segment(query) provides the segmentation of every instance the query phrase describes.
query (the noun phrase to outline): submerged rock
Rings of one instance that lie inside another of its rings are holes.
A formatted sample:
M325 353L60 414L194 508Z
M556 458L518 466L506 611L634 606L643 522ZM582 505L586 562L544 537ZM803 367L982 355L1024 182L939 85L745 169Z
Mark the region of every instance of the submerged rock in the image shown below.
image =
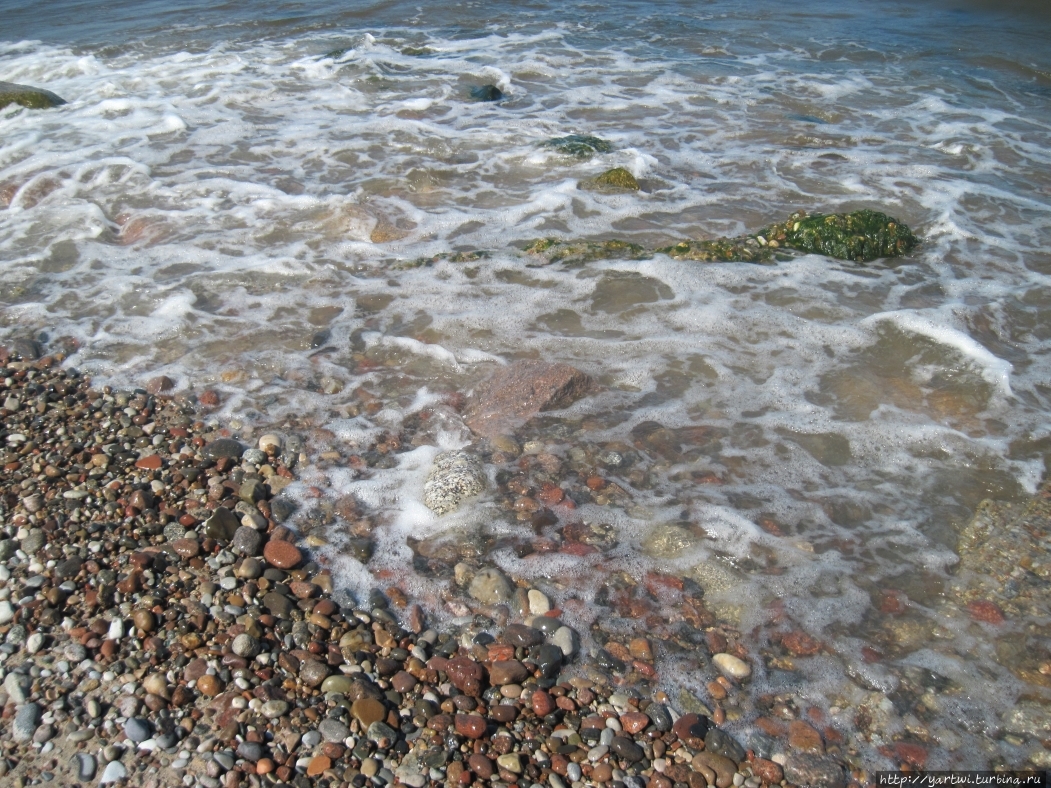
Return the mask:
M672 246L661 248L655 251L676 259L704 262L736 262L763 263L774 262L774 250L768 246L761 246L752 238L739 239L724 239L683 241Z
M564 241L549 238L532 241L523 250L528 254L545 258L548 264L558 263L581 264L597 260L623 259L636 260L647 259L653 255L640 245L620 240L594 241Z
M541 412L567 407L588 393L593 385L591 379L579 370L564 364L551 364L536 360L517 361L500 369L470 394L465 411L465 422L475 433L487 437L507 434Z
M0 110L12 103L18 104L24 107L32 109L44 109L62 105L68 103L54 93L45 89L13 83L0 81Z
M493 102L498 101L504 98L504 94L500 89L495 86L490 84L485 86L473 87L470 92L471 98L477 101Z
M604 192L638 191L641 187L633 174L624 168L618 167L609 170L593 178L584 180L579 183L579 187L586 190Z
M462 451L447 451L438 455L424 485L424 504L439 516L456 509L463 500L479 494L486 489L486 478L481 459L475 455Z
M552 138L540 144L544 147L550 148L560 153L582 159L588 159L596 153L610 153L613 149L612 144L597 137L586 135L572 134L564 137Z
M784 223L772 225L761 233L766 241L798 250L856 262L867 262L881 258L902 256L912 250L919 242L908 226L885 214L871 210L862 210L851 213L807 216L804 212L795 213Z

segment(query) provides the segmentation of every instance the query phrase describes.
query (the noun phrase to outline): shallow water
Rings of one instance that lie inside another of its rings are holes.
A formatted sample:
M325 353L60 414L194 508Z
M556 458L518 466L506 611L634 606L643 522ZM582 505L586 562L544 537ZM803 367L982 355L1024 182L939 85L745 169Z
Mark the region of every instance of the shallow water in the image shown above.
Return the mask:
M4 336L74 337L84 349L70 361L102 381L127 386L166 373L182 388L217 388L243 436L293 421L315 451L295 493L307 505L310 484L321 490L320 521L341 497L354 494L371 516L378 548L368 567L339 554L344 520L318 532L353 591L394 577L433 610L449 579L422 572L407 541L448 535L458 554L544 586L585 631L599 608L570 602L595 599L618 571L695 577L712 609L752 636L743 641L757 656L777 630L801 629L826 645L820 655L756 665L755 694L790 691L854 736L861 765L892 766L879 745L903 737L931 748L930 766L1022 765L1042 749L1035 739L1002 731L1001 716L1022 698L1047 690L1018 680L985 643L1009 633L1036 633L1034 660L1051 658L1046 621L972 622L948 592L959 532L982 499L1019 500L1038 487L1048 446L1051 237L1051 69L1047 14L974 4L756 5L745 12L716 1L695 7L668 3L568 10L543 3L425 8L393 2L349 12L330 6L178 6L167 13L112 8L96 23L79 3L58 4L45 24L31 8L5 8L0 79L49 87L70 102L52 112L0 111L0 323ZM800 208L821 212L876 208L907 222L924 241L907 259L861 265L802 255L774 265L700 264L666 258L547 265L518 251L530 238L623 238L648 246L756 231ZM527 459L489 463L495 491L456 513L437 519L421 505L422 483L434 454L472 439L449 404L503 363L526 356L573 364L599 381L598 393L520 432ZM535 485L603 475L624 493L587 495L563 522L580 519L611 527L603 553L581 556L515 550L535 535L504 503L516 467ZM912 684L921 669L949 678L924 709L884 702L874 728L858 724L856 710ZM588 133L612 142L613 152L578 161L539 146L546 138ZM615 165L630 169L643 186L638 194L594 194L576 184ZM365 472L348 467L345 458L398 431L417 440ZM711 667L671 655L663 686L683 685L702 698ZM746 740L758 708L744 700L730 728ZM493 83L507 95L497 104L470 101L470 87ZM908 613L894 618L879 607L883 593L904 594ZM488 249L490 256L458 263L435 254Z

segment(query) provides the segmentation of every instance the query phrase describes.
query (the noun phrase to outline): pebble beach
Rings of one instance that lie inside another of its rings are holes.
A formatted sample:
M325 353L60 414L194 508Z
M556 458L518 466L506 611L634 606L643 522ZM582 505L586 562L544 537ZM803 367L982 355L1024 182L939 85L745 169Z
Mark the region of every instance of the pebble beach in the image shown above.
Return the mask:
M579 634L561 622L557 601L519 583L510 605L486 606L509 581L495 569L474 574L465 600L499 620L497 636L429 627L423 610L396 589L377 588L361 602L334 595L332 576L282 523L293 507L279 496L310 449L269 432L249 448L203 420L216 393L172 397L170 380L160 377L133 391L97 390L58 354L40 357L40 343L26 341L3 355L3 538L0 542L0 668L3 672L0 776L10 785L262 786L468 785L639 788L816 784L844 787L854 778L831 730L827 753L818 714L783 726L789 738L765 759L717 727L724 711L683 712L661 691L646 693L624 679L625 663L603 648L598 660L581 657ZM715 699L739 692L752 670L734 631L706 615L694 620L721 674L709 689ZM642 633L618 648L641 675L655 676L653 645ZM479 612L479 624L496 624Z

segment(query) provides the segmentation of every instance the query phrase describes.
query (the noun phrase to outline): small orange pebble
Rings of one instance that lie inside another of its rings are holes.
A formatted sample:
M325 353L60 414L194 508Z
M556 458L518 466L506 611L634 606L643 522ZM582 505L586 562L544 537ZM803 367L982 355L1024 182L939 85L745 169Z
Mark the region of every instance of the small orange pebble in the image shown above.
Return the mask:
M602 489L606 484L605 480L598 476L589 476L586 481L586 485L590 490L595 491Z

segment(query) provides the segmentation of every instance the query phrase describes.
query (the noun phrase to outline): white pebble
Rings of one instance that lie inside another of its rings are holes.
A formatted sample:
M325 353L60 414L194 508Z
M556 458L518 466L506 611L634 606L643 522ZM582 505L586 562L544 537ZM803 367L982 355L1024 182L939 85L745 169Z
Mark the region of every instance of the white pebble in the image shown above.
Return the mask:
M712 661L723 674L736 679L742 679L748 677L751 673L751 668L747 663L737 657L727 653L721 653L713 656Z

